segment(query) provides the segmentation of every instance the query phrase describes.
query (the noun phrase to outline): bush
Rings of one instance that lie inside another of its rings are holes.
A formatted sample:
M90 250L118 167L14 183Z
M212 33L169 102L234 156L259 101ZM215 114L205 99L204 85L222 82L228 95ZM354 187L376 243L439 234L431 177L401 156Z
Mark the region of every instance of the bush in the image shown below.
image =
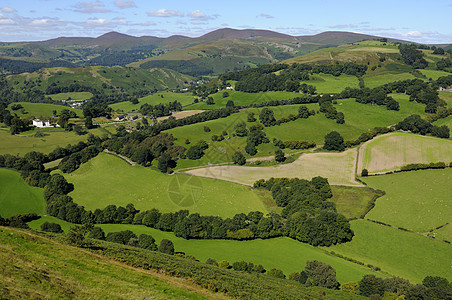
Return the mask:
M90 238L101 240L105 240L106 236L105 237L105 233L102 228L98 227L94 227L90 232L88 235L89 239Z
M275 161L278 162L284 162L285 160L286 159L283 151L279 149L278 148L275 152Z
M345 149L344 140L342 136L337 132L336 131L332 131L325 136L324 145L324 149L329 150L343 151Z
M155 239L151 236L146 234L142 234L139 236L138 243L140 248L156 251L158 248L155 242Z
M285 279L285 276L283 272L279 269L278 269L272 268L274 269L270 269L267 273L267 275L278 278Z
M172 241L167 239L162 239L159 246L158 251L164 253L171 255L174 255L174 246Z
M243 154L242 153L237 151L233 154L232 159L234 163L234 164L243 165L246 163L246 160Z
M367 177L368 175L368 170L367 169L363 169L361 173L362 178L363 177Z

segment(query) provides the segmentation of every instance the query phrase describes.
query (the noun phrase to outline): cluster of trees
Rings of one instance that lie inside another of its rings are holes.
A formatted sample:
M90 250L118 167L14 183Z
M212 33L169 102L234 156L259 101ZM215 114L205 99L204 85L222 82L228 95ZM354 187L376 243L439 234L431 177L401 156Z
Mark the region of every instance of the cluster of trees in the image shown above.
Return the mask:
M442 169L446 168L446 163L442 162L432 163L434 162L431 163L415 163L404 165L401 167L401 171L424 170L422 169Z
M240 137L247 137L246 143L245 150L249 155L254 156L257 152L256 147L261 144L269 143L269 139L267 138L266 134L263 130L262 124L258 123L251 126L247 130L245 122L240 122L235 125L235 134Z
M147 103L143 104L140 108L139 112L144 115L149 116L156 118L164 116L168 116L172 114L172 112L178 111L182 111L182 106L180 102L176 101L173 102L156 104L157 105L151 105Z
M430 134L437 137L444 138L449 138L450 134L450 130L446 125L440 126L433 125L420 117L419 115L411 115L403 120L396 124L395 129L397 130L410 131L414 133L418 133L422 135Z
M450 71L450 67L452 67L452 60L448 58L443 59L439 60L436 64L436 69L439 70L446 71Z
M428 66L428 62L423 58L424 55L422 51L416 49L419 48L414 44L400 44L399 46L399 50L403 60L407 64L414 67L416 69L423 69L427 67Z
M347 219L341 214L337 213L334 203L327 200L333 196L327 178L318 177L314 177L311 181L299 179L277 178L272 178L268 181L262 180L257 181L254 185L255 188L264 188L272 192L272 196L278 206L283 207L281 216L286 219L283 230L284 235L300 241L308 243L315 246L329 246L334 244L346 242L351 240L353 236L353 232Z
M107 149L125 156L129 158L135 162L144 166L150 166L154 159L158 159L158 167L162 172L166 173L176 166L176 162L178 158L185 158L183 155L186 149L181 146L174 145L175 138L170 134L166 133L161 133L154 136L146 134L146 127L142 130L130 133L126 132L124 127L120 126L114 136L103 143L103 146Z
M339 94L339 97L344 98L356 98L356 101L360 103L367 104L385 105L388 110L394 110L399 111L399 103L387 94L393 91L388 87L382 86L384 87L378 87L373 89L365 88L361 89L351 88L347 87L346 89Z
M315 142L299 140L287 140L289 141L284 141L282 144L284 148L295 149L308 149L316 147L316 143Z
M63 158L58 165L58 168L64 173L69 173L74 171L79 168L82 163L86 163L90 159L97 156L103 149L99 143L98 145L94 145L88 146L82 150L74 153L70 155Z
M0 58L0 72L8 74L18 74L22 73L27 72L31 73L43 68L65 67L69 68L73 68L78 65L65 61L61 60L55 60L47 63L33 62L21 60L15 60L3 58Z
M323 148L327 150L334 151L341 151L345 150L345 145L343 137L336 131L332 131L325 136L324 140L324 144Z
M27 223L40 218L36 213L28 213L26 214L19 214L6 218L4 218L0 216L0 226L8 226L12 227L28 229L29 227Z
M0 123L4 123L6 126L10 126L10 132L11 134L15 134L29 130L31 126L31 121L27 119L23 119L16 116L18 115L12 115L10 111L6 109L8 105L7 104L6 102L0 102Z
M374 138L375 136L395 131L393 127L374 127L373 129L363 133L355 140L351 141L345 141L344 143L346 148L350 147L355 146L370 140Z
M320 105L319 111L326 114L324 115L329 119L335 119L337 124L344 124L345 122L345 117L343 113L342 112L338 112L336 108L333 105L333 99L329 94L325 94L322 98L319 99L319 107Z

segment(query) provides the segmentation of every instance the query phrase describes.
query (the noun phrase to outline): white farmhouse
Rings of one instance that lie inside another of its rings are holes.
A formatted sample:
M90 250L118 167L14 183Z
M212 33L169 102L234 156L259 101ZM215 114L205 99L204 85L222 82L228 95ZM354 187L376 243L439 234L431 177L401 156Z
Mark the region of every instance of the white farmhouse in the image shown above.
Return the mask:
M38 128L52 127L51 126L49 121L43 121L39 119L34 119L33 122L33 126L37 127Z

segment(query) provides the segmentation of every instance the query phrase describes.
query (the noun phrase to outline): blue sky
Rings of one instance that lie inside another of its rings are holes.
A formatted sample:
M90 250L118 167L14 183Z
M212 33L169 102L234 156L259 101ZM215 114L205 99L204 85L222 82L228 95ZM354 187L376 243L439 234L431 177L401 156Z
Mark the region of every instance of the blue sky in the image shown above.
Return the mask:
M315 1L264 1L229 0L221 1L194 1L96 0L86 0L79 1L65 0L2 0L0 4L0 41L43 40L63 36L88 36L95 37L110 31L116 31L136 36L149 35L163 37L179 34L195 37L219 28L229 27L238 29L251 28L272 30L293 35L309 35L327 31L348 31L397 38L424 43L452 43L452 0L398 0L362 1L349 0L335 1L331 0Z

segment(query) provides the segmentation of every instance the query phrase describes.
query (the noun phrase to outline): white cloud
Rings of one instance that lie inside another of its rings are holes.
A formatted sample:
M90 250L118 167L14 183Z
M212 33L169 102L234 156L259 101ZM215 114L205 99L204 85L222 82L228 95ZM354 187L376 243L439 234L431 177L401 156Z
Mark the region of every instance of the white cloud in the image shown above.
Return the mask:
M261 17L269 19L271 18L275 18L273 16L268 14L262 13L260 14L256 17Z
M80 2L75 5L74 6L74 11L76 12L89 14L96 13L104 13L112 11L108 9L107 9L103 3L97 0L96 1L90 2Z
M127 1L118 0L114 2L115 5L120 8L123 9L137 7L133 0Z
M97 19L90 19L86 21L87 24L92 25L106 25L110 23L108 20L100 18L95 18Z
M191 21L191 24L195 25L199 25L208 24L207 22L203 21Z
M11 25L16 23L11 19L0 19L0 25Z
M418 37L422 35L421 32L417 31L409 31L406 33L401 35L404 35L402 36L413 37Z
M189 13L188 16L193 19L208 20L219 18L217 17L220 15L216 14L210 16L205 14L201 11L200 10L196 10Z
M7 13L13 13L17 11L13 8L9 7L3 7L2 6L1 11Z
M158 9L160 10L147 12L148 17L149 16L156 17L181 17L185 15L182 13L183 12L166 9Z
M183 20L179 20L178 19L177 24L186 25L187 23L187 22Z

